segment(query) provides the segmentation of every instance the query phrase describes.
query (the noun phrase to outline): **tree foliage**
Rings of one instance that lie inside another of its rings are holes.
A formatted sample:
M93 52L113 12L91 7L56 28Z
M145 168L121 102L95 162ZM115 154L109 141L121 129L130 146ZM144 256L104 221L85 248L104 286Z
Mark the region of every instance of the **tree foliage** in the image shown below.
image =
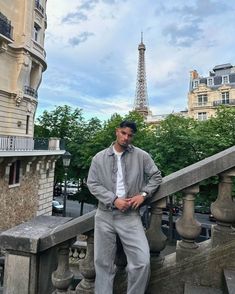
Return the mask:
M235 108L227 107L219 107L215 117L205 121L197 121L191 118L187 118L177 115L170 115L158 125L150 125L146 123L141 115L133 111L124 116L117 114L113 114L110 119L102 123L99 119L93 118L87 121L83 117L82 110L78 108L74 109L66 105L60 106L49 112L45 111L37 120L35 126L35 136L40 137L57 137L66 140L66 148L72 155L71 166L69 170L69 178L78 180L78 178L85 179L93 156L101 150L109 146L115 139L115 130L122 120L131 120L137 122L138 131L134 138L134 144L150 153L156 163L164 175L167 175L189 165L223 150L231 146L235 145ZM58 161L56 169L55 181L62 181L64 172L61 161ZM215 178L209 182L212 199L215 192L214 187L218 180ZM202 182L202 191L209 196L208 191Z

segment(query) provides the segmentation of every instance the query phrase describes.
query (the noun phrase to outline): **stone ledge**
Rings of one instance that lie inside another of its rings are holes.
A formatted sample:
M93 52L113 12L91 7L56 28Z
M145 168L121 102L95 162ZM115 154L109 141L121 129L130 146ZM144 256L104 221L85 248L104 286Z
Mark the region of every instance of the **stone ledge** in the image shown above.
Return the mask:
M72 219L67 217L66 218L51 216L39 216L29 221L24 223L23 223L15 227L1 233L0 236L0 240L1 248L5 250L11 250L21 252L33 253L37 253L40 249L40 243L41 243L40 239L44 236L49 234L59 226L63 225Z
M165 197L174 193L182 190L188 187L198 183L205 179L209 178L232 168L235 167L235 146L227 149L221 152L200 161L196 163L186 167L163 178L163 180L159 188L152 198L151 197L150 203L157 201Z

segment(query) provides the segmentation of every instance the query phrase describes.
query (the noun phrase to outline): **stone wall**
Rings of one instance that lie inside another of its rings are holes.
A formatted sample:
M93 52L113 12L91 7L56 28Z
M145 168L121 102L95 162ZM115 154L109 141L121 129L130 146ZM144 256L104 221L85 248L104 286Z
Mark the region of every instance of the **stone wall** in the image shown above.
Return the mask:
M1 203L0 208L0 231L5 230L28 220L38 215L51 215L52 211L53 188L55 163L56 162L44 159L40 161L35 160L34 162L30 162L30 158L21 158L20 178L20 182L21 183L9 186L9 168L10 160L4 160L0 165L0 199Z
M222 246L218 246L214 248L211 248L211 240L201 243L204 247L201 254L198 254L191 258L187 258L180 261L176 261L176 253L166 256L162 263L155 262L152 259L151 266L151 277L147 293L150 294L158 293L165 294L171 293L178 294L184 294L184 285L187 283L194 285L223 289L223 268L235 268L235 244L234 240Z
M38 207L37 216L40 215L51 215L52 211L52 204L53 192L54 178L55 162L51 162L49 160L46 164L46 162L41 162L40 167L38 166L39 171L38 184L39 185L38 192Z

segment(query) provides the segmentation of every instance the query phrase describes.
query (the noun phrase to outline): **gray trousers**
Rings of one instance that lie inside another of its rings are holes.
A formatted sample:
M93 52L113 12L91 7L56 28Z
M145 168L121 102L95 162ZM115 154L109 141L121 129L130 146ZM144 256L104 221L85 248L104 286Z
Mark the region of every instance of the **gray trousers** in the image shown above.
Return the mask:
M114 263L116 252L116 235L118 234L123 246L123 248L127 258L128 283L127 294L144 294L149 279L150 271L150 260L149 247L142 224L139 212L132 210L125 212L124 213L118 210L108 211L104 211L98 208L95 218L95 241L94 258L96 274L95 287L95 294L113 294L113 282L116 271L116 268Z

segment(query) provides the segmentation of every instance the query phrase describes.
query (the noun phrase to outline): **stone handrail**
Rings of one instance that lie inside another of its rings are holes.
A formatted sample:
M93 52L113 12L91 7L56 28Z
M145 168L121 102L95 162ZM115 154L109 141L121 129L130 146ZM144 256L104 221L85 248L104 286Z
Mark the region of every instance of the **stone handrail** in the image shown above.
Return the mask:
M163 180L158 190L155 194L151 199L150 204L184 189L200 182L211 177L219 174L234 167L235 167L235 146L232 147L227 149L214 155L202 160L169 175L163 178Z
M77 218L70 220L70 221L56 227L51 231L46 234L40 238L40 244L39 251L43 251L62 243L81 234L83 234L93 230L94 228L94 220L95 212L97 211L92 211L90 212Z
M93 235L95 210L77 219L41 216L2 233L0 237L0 243L2 248L7 251L6 268L7 277L4 284L14 289L13 283L19 287L18 281L20 280L21 293L30 294L52 293L55 287L59 293L67 293L94 293L94 284ZM192 256L201 252L201 247L194 241L200 233L200 224L194 219L194 204L195 196L199 190L199 182L216 175L220 178L218 199L212 205L212 212L218 221L213 237L213 243L215 247L234 238L234 234L230 225L235 222L235 204L232 200L231 194L232 188L232 178L235 174L234 170L235 164L235 146L228 149L176 172L164 178L160 187L151 200L151 220L147 235L152 255L158 258L158 263L161 258L160 253L166 246L166 237L161 230L162 210L166 197L179 191L183 192L184 196L183 213L176 225L178 231L182 239L176 249L177 257L179 261ZM79 269L84 278L74 291L68 290L72 281L73 275L69 269L69 248L75 241L78 234L87 234L87 256ZM21 265L25 267L23 277L21 271L14 270ZM29 285L29 281L34 281L34 284ZM125 293L120 289L119 293Z

